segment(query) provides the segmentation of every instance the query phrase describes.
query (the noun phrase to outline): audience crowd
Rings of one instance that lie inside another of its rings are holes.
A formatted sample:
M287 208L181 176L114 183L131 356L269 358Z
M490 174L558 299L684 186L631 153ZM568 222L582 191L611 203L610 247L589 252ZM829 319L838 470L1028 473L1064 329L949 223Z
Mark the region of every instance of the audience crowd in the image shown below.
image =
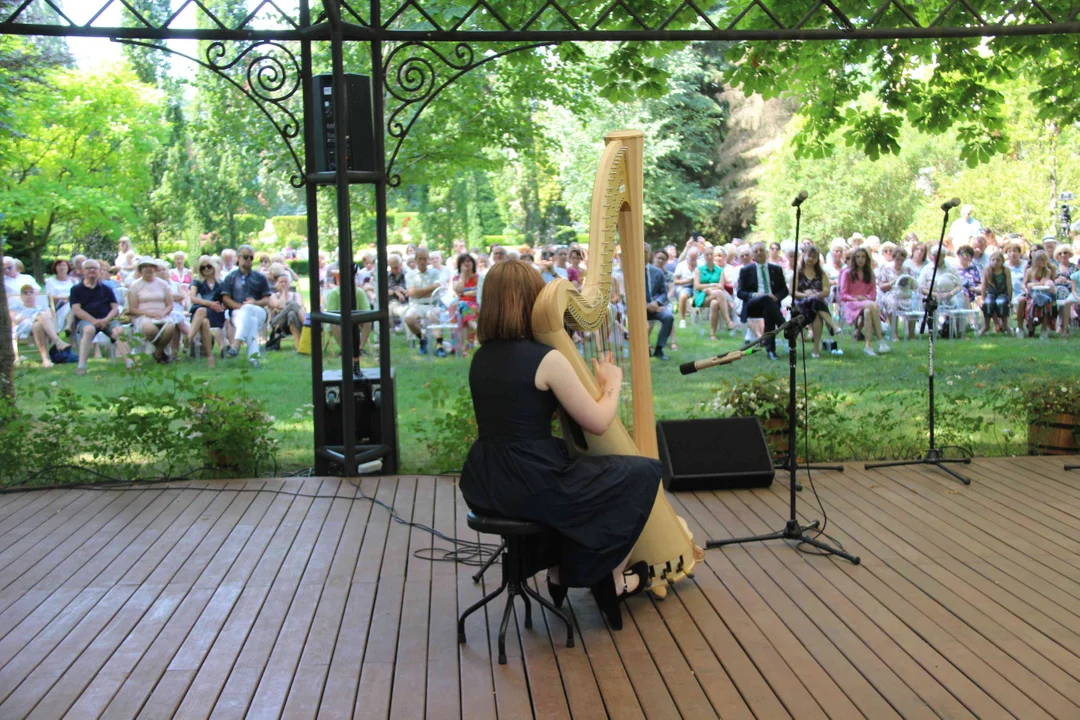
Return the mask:
M869 357L890 351L889 341L915 332L932 280L938 308L934 331L947 336L969 330L1033 336L1068 335L1078 316L1080 269L1073 256L1080 254L1079 226L1067 243L1049 235L1036 242L1014 232L1003 236L981 226L967 205L947 233L941 250L911 233L894 243L856 232L821 249L809 242L747 243L737 238L717 245L694 233L679 252L673 244L653 252L646 246L646 312L651 326L658 326L651 353L660 360L678 349L677 334L698 322L714 341L722 330L751 340L775 328L794 312L807 315L815 358L823 352L843 355L839 340L847 332ZM302 350L308 311L287 261L294 253L269 254L247 245L198 258L190 268L185 252L174 253L170 262L139 254L124 236L113 259L61 258L53 262L43 288L13 256L2 259L14 343L33 343L45 368L57 363L76 363L76 374L85 374L89 356L111 345L117 358L130 366L130 345L142 348L163 364L189 354L214 366L215 357L236 358L243 345L249 364L259 367L261 351L279 349L282 338L293 337L295 350ZM388 256L389 313L395 332L407 333L421 354L469 356L488 268L512 258L531 264L547 283L559 277L581 288L590 262L585 246L503 247L467 250L464 242L455 240L450 254L411 245ZM319 253L318 286L323 310L341 312L339 265L327 253ZM357 310L376 307L378 271L373 253L366 253L354 267ZM614 333L624 335L625 287L617 248L610 302ZM358 352L363 355L372 327L362 324ZM774 340L765 342L769 358L776 358ZM331 335L341 344L339 327L331 324Z

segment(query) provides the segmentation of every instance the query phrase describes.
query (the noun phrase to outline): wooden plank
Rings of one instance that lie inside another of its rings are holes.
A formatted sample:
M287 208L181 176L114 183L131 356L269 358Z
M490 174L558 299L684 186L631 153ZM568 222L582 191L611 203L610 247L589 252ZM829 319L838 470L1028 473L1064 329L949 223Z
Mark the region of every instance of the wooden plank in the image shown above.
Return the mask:
M522 648L526 681L529 688L533 716L539 718L580 718L607 717L589 660L583 651L576 647L559 655L559 649L565 649L565 623L545 611L538 603L531 599L532 629L524 627L524 607L521 599L516 599L517 611L515 618ZM536 591L540 586L534 579L529 585ZM538 577L545 577L547 573L541 572Z
M375 578L370 578L370 582L356 582L354 578L362 548L380 534L384 542L388 519L386 512L375 508L373 501L357 500L353 504L344 532L339 553L330 569L327 588L315 621L317 627L325 627L325 631L312 633L316 641L310 656L306 648L300 664L301 668L318 668L325 676L320 698L314 698L319 716L327 718L349 718L356 700L359 676L376 588ZM383 486L392 499L397 478L363 478L354 487L357 495L375 497ZM341 602L340 614L335 606Z
M182 543L195 527L203 535L237 498L236 492L187 492L195 496L189 507L158 538L122 577L127 579L134 572L135 581L119 583L159 591L152 604L139 618L135 625L119 644L98 643L97 652L81 657L80 678L89 682L69 711L76 717L97 717L105 711L148 653L153 653L144 672L137 675L144 683L157 666L163 672L172 656L212 595L208 588L189 594L189 587L169 583L179 563L172 550L179 547L190 553L195 548L194 542ZM120 699L121 714L128 717L136 715L145 697L141 688L129 685L128 697ZM172 571L157 576L159 583L146 582L171 557ZM120 613L135 618L134 608L124 607ZM73 692L74 687L63 687L54 697ZM104 661L96 666L90 663L93 656Z
M313 503L312 498L277 495L267 513L260 521L237 561L228 571L221 582L221 589L239 589L240 596L205 657L201 661L194 679L176 714L178 718L209 718L234 667L236 660L268 594L274 577L284 561L287 552ZM301 480L289 480L282 489L294 493L303 485ZM169 670L188 670L196 668L180 666L175 660Z
M360 718L388 718L392 701L393 679L400 627L410 533L410 528L391 521L383 550L382 560L376 573L379 580L361 670L355 715ZM397 513L404 518L411 517L416 488L416 478L398 478L396 495L391 503Z
M428 639L430 631L429 618L431 587L431 562L416 556L416 551L433 546L433 536L414 526L409 530L408 543L409 553L405 562L405 580L399 624L390 709L391 718L424 718L426 714L426 692L419 692L420 688L425 687L428 664ZM414 522L431 527L434 521L435 486L432 478L417 478L411 514L401 509L400 514ZM449 627L451 617L437 619Z
M333 501L301 578L299 586L248 712L256 716L270 716L283 710L323 591L324 584L340 540L352 501L343 497ZM343 482L331 486L335 495L352 497L356 488Z
M0 495L0 532L0 549L5 549L13 542L17 540L20 535L8 537L8 533L31 517L39 514L42 521L80 496L83 492L74 490L51 490L47 491Z
M69 490L67 491L52 491L41 494L39 499L20 508L1 522L0 549L5 552L43 524L62 515L68 519L76 515L85 507L96 500L100 500L102 496L83 490ZM62 527L54 522L53 527Z
M449 720L463 716L458 657L459 653L455 620L462 609L457 605L457 563L436 561L432 565L430 617L437 620L429 624L426 687L426 707L429 720ZM434 478L435 493L434 514L434 529L451 537L455 537L455 502L457 498L457 487L451 479L444 477ZM432 538L432 545L446 548L449 543Z
M492 720L497 717L494 683L491 667L492 662L491 647L486 636L486 620L480 618L488 611L482 607L466 621L466 642L458 645L458 656L462 715L481 720ZM471 576L478 569L465 565L456 565L457 597L457 615L455 619L455 634L457 617L484 595L484 583L473 583ZM460 539L478 542L480 536L467 525L468 507L455 486L455 529L454 536ZM502 570L496 563L488 571L493 579Z
M241 717L246 714L277 642L287 621L289 609L298 593L301 576L310 559L325 520L334 501L318 496L335 494L340 482L337 478L322 481L311 498L295 498L310 503L310 508L291 542L280 566L275 572L270 588L214 708L214 715L222 717ZM317 600L317 593L313 590L304 593L300 598L310 602ZM260 568L256 568L253 578L260 574ZM290 630L297 631L296 627L290 625Z
M899 557L892 549L893 536L889 528L866 517L845 501L841 493L829 492L821 496L828 505L834 520L829 532L862 555L877 555L876 559L865 557L861 566L870 572L866 576L859 574L854 576L882 602L886 596L904 598L936 627L920 634L959 667L975 665L986 681L979 683L980 687L1018 717L1045 717L1054 714L1068 716L1070 703L1058 693L970 627L946 605L927 593L927 587L921 583L930 578L916 569L915 565ZM879 586L870 579L871 575L883 583ZM857 541L849 534L850 530L858 533ZM971 678L973 671L964 670Z

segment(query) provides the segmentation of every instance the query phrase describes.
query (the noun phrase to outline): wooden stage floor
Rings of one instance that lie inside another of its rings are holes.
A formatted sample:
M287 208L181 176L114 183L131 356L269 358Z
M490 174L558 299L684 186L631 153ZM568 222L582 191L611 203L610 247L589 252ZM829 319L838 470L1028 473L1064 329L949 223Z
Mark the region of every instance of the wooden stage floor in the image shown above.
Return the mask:
M641 595L628 602L624 631L609 632L587 591L571 591L570 601L580 632L575 649L563 648L561 625L546 616L526 631L519 612L508 636L509 664L499 667L492 652L502 603L469 618L467 644L456 642L456 614L482 595L469 566L418 559L413 551L447 543L391 520L386 509L353 497L359 487L416 521L474 540L464 521L465 507L451 478L407 477L347 481L309 478L186 484L189 490L155 487L124 491L52 491L0 496L0 718L201 717L524 718L861 718L1080 718L1080 471L1064 472L1061 458L978 459L966 471L975 482L968 488L935 470L901 469L867 472L854 462L842 473L815 472L833 538L863 557L861 566L800 553L781 541L710 550L705 565L660 603ZM786 515L787 496L780 481L767 490L676 494L672 500L700 540L779 529ZM820 518L809 487L799 497L805 519Z

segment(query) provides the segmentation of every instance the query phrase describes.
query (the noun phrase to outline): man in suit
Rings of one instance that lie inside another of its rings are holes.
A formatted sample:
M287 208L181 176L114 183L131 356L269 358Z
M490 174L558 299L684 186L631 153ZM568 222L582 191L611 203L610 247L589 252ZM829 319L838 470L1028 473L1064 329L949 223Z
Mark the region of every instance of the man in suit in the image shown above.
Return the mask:
M745 323L748 318L764 318L766 333L771 332L785 321L780 308L780 303L788 294L788 290L781 267L767 262L767 250L764 242L754 242L751 249L753 262L741 268L738 281L737 295L742 301L741 321ZM771 359L776 359L775 346L775 338L770 336L766 342L767 355Z
M645 248L646 262L645 273L646 307L648 321L656 320L661 324L655 348L651 356L663 360L669 360L668 356L664 354L663 349L671 333L674 322L674 316L668 306L668 295L667 284L662 265L667 259L665 251L658 251L656 257L652 257L651 248L647 243ZM662 263L656 259L662 257Z

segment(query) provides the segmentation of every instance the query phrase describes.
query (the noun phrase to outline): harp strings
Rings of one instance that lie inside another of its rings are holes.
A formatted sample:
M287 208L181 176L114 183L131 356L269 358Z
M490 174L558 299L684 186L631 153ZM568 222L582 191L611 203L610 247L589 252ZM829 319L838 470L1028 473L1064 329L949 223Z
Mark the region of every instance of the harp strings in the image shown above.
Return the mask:
M600 324L595 330L578 331L576 335L579 351L582 355L588 368L592 371L592 359L600 360L610 354L613 362L623 370L623 380L616 415L633 438L633 399L631 390L630 353L626 320L622 304L615 301L618 283L613 283L612 299Z

